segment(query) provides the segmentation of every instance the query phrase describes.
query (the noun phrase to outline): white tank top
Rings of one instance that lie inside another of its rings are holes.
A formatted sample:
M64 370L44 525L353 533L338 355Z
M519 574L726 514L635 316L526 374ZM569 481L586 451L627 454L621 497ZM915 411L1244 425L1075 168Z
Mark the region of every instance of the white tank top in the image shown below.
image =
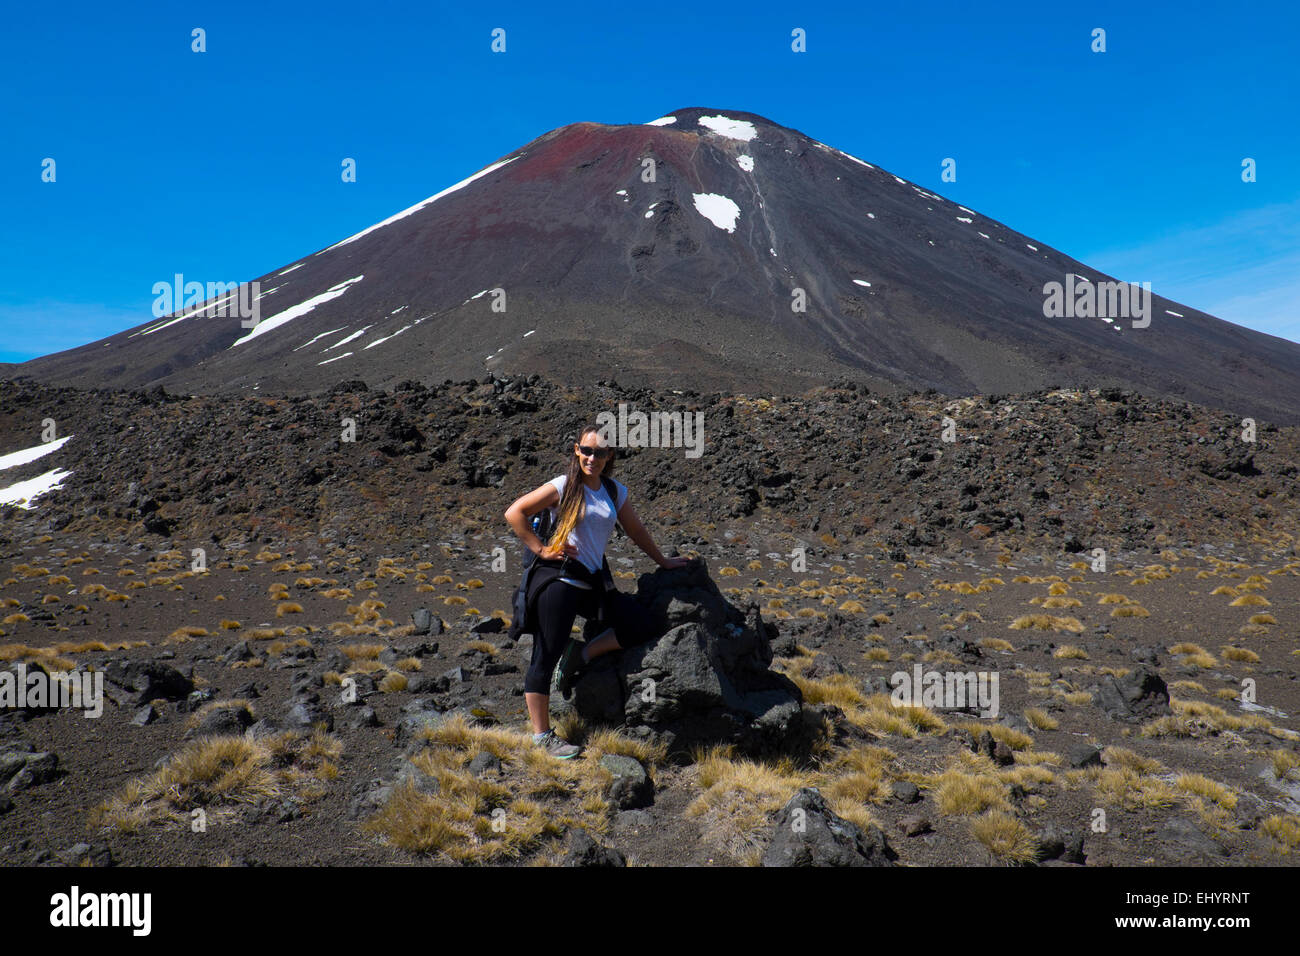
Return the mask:
M615 485L618 497L616 509L612 509L610 499L603 486L594 491L584 484L586 510L584 518L569 536L567 541L578 548L577 558L589 571L596 573L600 571L604 557L605 548L617 519L617 512L627 500L629 493L627 488L615 479L611 479ZM562 498L567 477L562 475L552 479L549 483L556 487ZM553 522L558 522L558 505L550 510Z

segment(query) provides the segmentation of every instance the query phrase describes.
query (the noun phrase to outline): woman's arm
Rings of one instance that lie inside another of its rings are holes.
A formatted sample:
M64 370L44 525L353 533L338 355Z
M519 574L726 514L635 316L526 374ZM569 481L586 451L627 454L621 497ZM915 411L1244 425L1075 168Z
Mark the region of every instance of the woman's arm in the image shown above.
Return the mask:
M665 557L658 548L649 532L643 525L628 498L617 514L618 521L630 539L634 542L661 567L670 569L684 566L689 563L689 559L682 557Z
M529 526L529 519L543 508L554 507L559 503L560 497L556 487L548 482L528 494L516 499L504 513L504 517L511 528L524 544L535 554L543 558L576 557L578 548L565 542L552 542L548 548Z

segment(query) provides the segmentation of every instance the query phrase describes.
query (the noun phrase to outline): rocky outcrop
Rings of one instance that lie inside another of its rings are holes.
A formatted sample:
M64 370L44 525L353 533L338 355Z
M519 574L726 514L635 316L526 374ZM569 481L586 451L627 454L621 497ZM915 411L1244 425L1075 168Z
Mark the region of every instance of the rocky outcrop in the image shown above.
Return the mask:
M856 867L892 867L897 856L878 827L870 826L865 833L855 824L840 817L830 810L817 788L802 788L782 809L778 815L772 839L762 857L762 865L766 867L811 866Z
M788 745L804 731L801 693L790 679L770 669L775 627L763 621L756 604L743 613L728 602L709 577L706 563L699 562L684 568L641 575L636 596L658 637L644 644L597 660L577 681L571 706L588 720L621 725L627 735L663 743L679 754L694 744L733 743L748 752L777 751Z

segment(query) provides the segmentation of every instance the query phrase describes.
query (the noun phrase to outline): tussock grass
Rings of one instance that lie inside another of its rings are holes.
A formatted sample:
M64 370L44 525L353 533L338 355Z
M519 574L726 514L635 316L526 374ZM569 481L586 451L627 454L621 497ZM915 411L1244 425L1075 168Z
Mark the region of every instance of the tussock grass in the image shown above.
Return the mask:
M1036 766L1046 764L1058 766L1063 762L1060 755L1052 752L1025 750L1018 751L1014 754L1017 765Z
M810 782L788 759L769 764L734 758L729 747L715 747L696 755L698 782L703 791L685 810L687 816L700 821L706 840L738 859L749 858L763 849L770 831L769 816L785 805L798 789Z
M1119 769L1127 769L1141 775L1150 775L1163 772L1164 768L1160 761L1153 758L1143 756L1130 749L1111 745L1103 749L1102 756L1106 765Z
M1253 663L1259 663L1261 659L1258 654L1248 649L1234 646L1226 646L1221 649L1221 653L1225 660L1236 662Z
M91 810L90 826L129 834L151 826L179 826L189 830L192 810L203 808L208 826L225 824L237 819L242 809L265 798L278 799L291 796L303 803L319 798L326 791L322 782L337 775L336 761L342 750L342 743L319 730L309 735L294 730L256 740L237 735L206 738L183 748L154 773L133 780L113 796Z
M1251 714L1239 717L1229 714L1220 707L1207 702L1171 700L1172 715L1158 718L1142 726L1139 732L1142 737L1157 737L1166 736L1195 738L1212 735L1224 731L1261 731L1278 738L1291 740L1300 739L1300 734L1285 728L1277 727L1261 715Z
M1230 602L1230 606L1237 607L1262 606L1270 606L1271 602L1266 598L1258 594L1248 593L1241 596Z
M605 730L591 735L584 757L568 761L554 760L532 745L530 736L497 727L474 726L458 716L421 731L417 739L426 746L409 761L415 769L437 781L436 793L423 793L409 782L396 787L388 803L362 826L402 849L460 863L493 863L533 854L544 857L568 828L581 827L598 834L608 831L608 816L604 793L612 776L597 763L603 753L624 753L650 765L663 758L663 751ZM471 760L487 751L502 761L502 779L478 778L467 770ZM567 738L580 741L588 731L578 723L562 729Z
M1291 775L1291 771L1300 767L1300 757L1293 752L1279 749L1270 752L1274 777L1278 780L1286 779Z
M946 723L930 709L918 706L894 706L888 694L866 694L857 680L850 675L838 674L822 679L811 679L801 675L811 663L810 659L805 663L796 659L781 659L775 667L787 675L800 689L807 704L830 703L842 709L850 723L877 734L913 737L919 734L940 734L946 731Z
M1009 863L1021 864L1031 862L1035 859L1038 848L1038 841L1021 821L1011 814L1000 810L991 810L971 822L971 833L994 857Z
M1285 855L1300 846L1300 816L1293 814L1274 814L1260 822L1260 831L1273 840L1277 851Z
M957 623L979 622L982 623L984 619L978 611L970 610L964 610L957 615L953 620Z
M1043 602L1041 606L1046 609L1056 609L1080 607L1083 603L1079 599L1071 597L1050 597Z
M934 789L937 808L944 816L973 815L992 809L1010 812L1007 790L995 774L970 773L953 767L929 779L928 784Z
M997 651L1014 651L1014 646L1009 642L1003 639L995 638L985 638L980 641L980 646L986 649Z
M1033 738L1029 735L1002 724L976 721L966 721L952 725L956 728L968 731L977 739L983 732L987 731L995 741L1003 743L1013 751L1025 750L1033 745Z
M1164 809L1176 806L1180 801L1180 795L1170 784L1158 778L1142 774L1125 766L1115 767L1091 767L1086 770L1072 772L1092 783L1097 798L1108 804L1118 806L1130 811ZM1072 775L1067 773L1067 779L1072 779Z
M1260 626L1269 625L1276 625L1279 623L1272 614L1266 613L1252 615L1249 619L1249 624Z
M1017 630L1030 629L1065 631L1077 634L1083 630L1083 624L1073 617L1061 617L1043 614L1020 616L1008 628Z
M1056 659L1075 659L1086 660L1090 658L1085 650L1073 645L1063 645L1054 650L1053 657Z
M1113 608L1110 616L1114 618L1145 617L1149 617L1149 611L1139 604L1133 604L1132 603Z
M1024 718L1034 729L1042 731L1053 731L1059 729L1059 722L1044 711L1036 708L1030 708L1023 712Z
M1203 775L1193 773L1191 774L1181 774L1172 782L1175 788L1211 801L1227 811L1235 809L1238 799L1235 793L1229 788Z

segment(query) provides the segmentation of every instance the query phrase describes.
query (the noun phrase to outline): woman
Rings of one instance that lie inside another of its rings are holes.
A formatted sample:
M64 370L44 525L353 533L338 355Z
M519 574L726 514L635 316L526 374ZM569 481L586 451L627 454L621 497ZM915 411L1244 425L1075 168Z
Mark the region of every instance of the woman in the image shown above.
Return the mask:
M524 681L525 699L534 733L534 742L552 756L564 759L576 756L581 749L557 736L549 726L549 693L552 672L566 645L576 616L581 613L590 624L598 615L603 601L608 628L581 648L582 661L643 641L647 638L635 600L612 587L605 592L604 552L616 519L631 539L663 569L687 566L689 558L663 556L631 505L627 487L613 480L618 500L612 503L600 479L612 471L615 449L608 446L598 425L581 430L566 472L512 503L504 517L523 544L538 556L529 593L536 593L536 623L530 667ZM529 519L544 508L555 509L555 530L546 546L529 527Z

